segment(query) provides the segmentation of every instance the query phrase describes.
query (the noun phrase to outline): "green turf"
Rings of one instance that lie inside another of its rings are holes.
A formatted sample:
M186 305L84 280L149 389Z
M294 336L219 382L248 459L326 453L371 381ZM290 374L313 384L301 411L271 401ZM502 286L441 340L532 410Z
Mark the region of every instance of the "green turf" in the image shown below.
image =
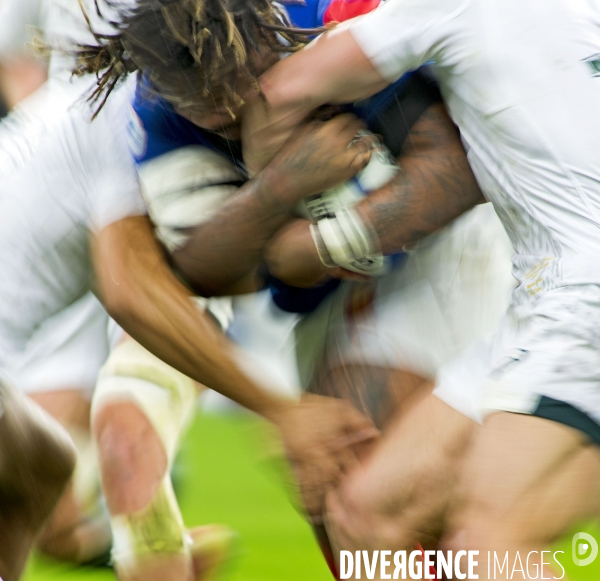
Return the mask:
M235 414L226 416L208 415L199 416L191 429L182 450L179 475L181 482L179 493L182 509L187 525L192 526L212 522L225 523L240 532L240 547L239 556L226 577L227 581L332 581L308 527L292 507L280 479L273 467L261 460L257 421L248 416ZM35 556L30 563L24 581L84 581L111 581L115 577L108 571L69 568ZM566 552L561 559L572 581L600 581L600 557L594 564L587 567L577 567L572 564L570 538L555 548ZM600 528L580 529L590 531L600 542Z

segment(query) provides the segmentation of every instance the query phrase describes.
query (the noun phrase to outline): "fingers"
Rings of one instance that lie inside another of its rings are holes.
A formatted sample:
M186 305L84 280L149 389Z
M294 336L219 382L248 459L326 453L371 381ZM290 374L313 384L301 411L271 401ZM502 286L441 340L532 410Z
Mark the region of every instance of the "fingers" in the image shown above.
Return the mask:
M376 141L372 135L361 135L353 140L348 147L348 152L351 158L350 165L351 170L356 173L365 167L370 160L372 151Z
M364 133L366 126L363 121L350 114L342 114L325 123L324 127L333 132L342 143L348 143L347 149L344 156L348 159L348 166L353 175L365 167L371 158L371 152L377 143L377 138L373 135Z
M363 455L360 450L366 448L369 442L373 442L380 437L380 433L372 424L369 419L347 402L311 394L304 394L293 418L288 418L283 428L287 443L288 455L292 461L308 515L317 516L322 512L325 493L339 481L340 477L357 468Z
M329 450L334 453L342 450L345 448L353 447L359 444L371 442L380 438L382 433L375 427L367 427L365 429L341 436L330 442L328 445Z
M346 137L350 140L354 139L359 131L366 129L365 123L354 115L349 113L346 113L339 115L324 123L323 126L330 130L335 134Z

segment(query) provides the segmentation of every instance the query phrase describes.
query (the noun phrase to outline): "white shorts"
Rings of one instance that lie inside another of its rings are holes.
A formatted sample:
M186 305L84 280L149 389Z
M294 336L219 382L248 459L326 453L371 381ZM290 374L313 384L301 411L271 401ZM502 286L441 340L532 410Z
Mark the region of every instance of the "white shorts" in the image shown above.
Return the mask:
M522 300L522 289L515 290L516 303L511 306L496 333L490 340L474 344L464 354L444 367L440 373L435 393L439 398L477 421L496 411L531 414L552 419L582 430L600 443L600 285L580 285L555 288L533 296L528 300Z
M473 341L495 330L507 306L511 290L514 286L510 260L513 250L501 224L490 203L475 208L438 233L430 236L408 253L404 263L385 276L368 283L345 282L314 311L299 323L296 329L298 364L302 387L307 387L316 364L328 349L337 349L342 363L358 363L403 369L433 380L441 366L455 357Z
M64 389L81 389L89 398L94 388L99 370L108 356L110 345L108 333L108 314L93 294L89 291L84 297L45 321L30 338L24 350L11 360L7 375L18 388L28 393Z

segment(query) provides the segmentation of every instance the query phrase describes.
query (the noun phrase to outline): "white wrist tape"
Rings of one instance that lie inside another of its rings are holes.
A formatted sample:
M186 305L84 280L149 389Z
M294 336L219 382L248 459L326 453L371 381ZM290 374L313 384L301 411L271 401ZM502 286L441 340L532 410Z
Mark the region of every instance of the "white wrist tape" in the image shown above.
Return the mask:
M350 208L343 208L338 210L333 218L324 218L311 227L311 233L318 253L323 264L329 267L338 266L351 271L372 276L382 275L385 269L383 256L379 248L377 237L370 226L363 221L356 211Z

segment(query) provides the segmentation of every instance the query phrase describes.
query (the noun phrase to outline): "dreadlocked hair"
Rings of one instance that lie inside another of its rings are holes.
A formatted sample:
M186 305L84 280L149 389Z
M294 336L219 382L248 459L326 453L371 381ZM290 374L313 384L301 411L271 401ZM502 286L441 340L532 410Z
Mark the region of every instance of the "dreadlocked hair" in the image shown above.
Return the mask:
M102 34L93 30L89 17L83 10L86 20L95 40L95 44L79 45L76 52L77 64L73 72L77 76L92 73L98 78L89 100L97 106L95 116L118 83L134 70L143 73L161 96L178 106L191 106L200 99L210 98L217 104L230 110L243 102L238 90L240 79L247 78L258 90L257 73L251 55L267 48L278 53L297 51L309 41L310 37L324 29L300 29L292 27L280 5L272 0L139 0L134 8L120 8L111 0L105 0L110 8L117 10L118 18L110 20L102 14L97 0L93 0L97 15L110 24L114 33Z

